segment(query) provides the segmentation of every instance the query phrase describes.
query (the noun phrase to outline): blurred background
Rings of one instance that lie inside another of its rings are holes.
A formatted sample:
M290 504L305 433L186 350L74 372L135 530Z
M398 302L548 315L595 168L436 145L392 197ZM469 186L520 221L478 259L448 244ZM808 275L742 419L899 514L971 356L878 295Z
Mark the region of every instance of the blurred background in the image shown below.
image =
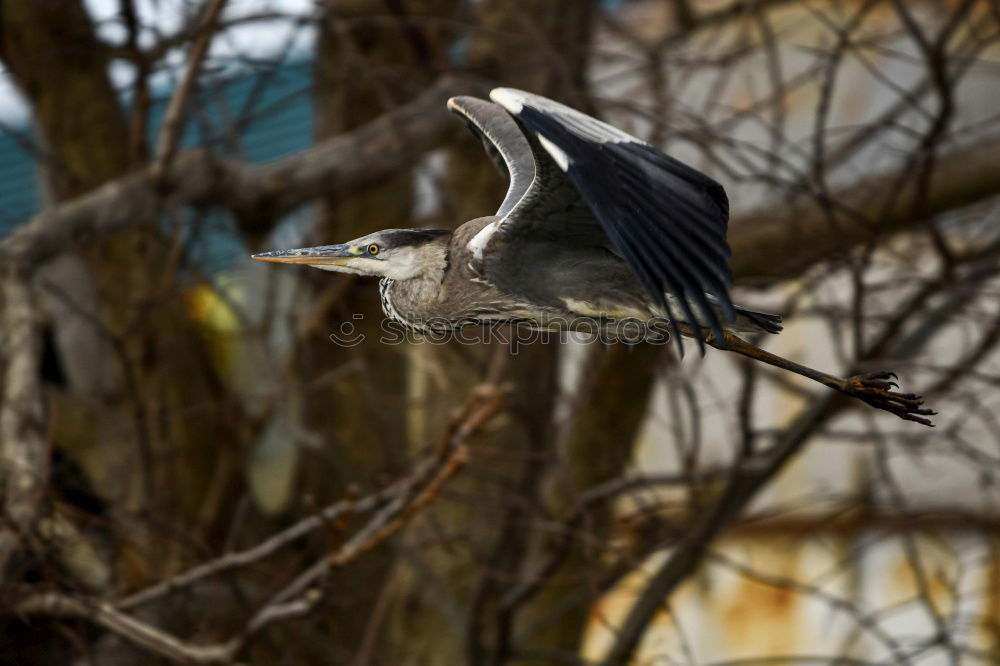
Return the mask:
M373 664L956 665L1000 662L1000 5L979 0L0 0L0 662L14 664ZM772 351L840 375L889 368L940 412L929 429L720 351L678 359L669 346L604 347L575 337L547 344L384 344L376 281L248 260L253 251L340 242L386 227L453 227L496 210L506 186L477 142L444 107L451 94L485 95L496 84L539 92L608 120L717 178L730 194L735 301L786 316L785 332L756 341Z

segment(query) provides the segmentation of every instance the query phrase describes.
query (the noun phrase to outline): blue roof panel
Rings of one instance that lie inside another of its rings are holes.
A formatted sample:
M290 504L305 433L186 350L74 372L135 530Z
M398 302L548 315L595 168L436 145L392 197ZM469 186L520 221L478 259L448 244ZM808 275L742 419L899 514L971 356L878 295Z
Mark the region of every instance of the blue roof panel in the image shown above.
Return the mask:
M30 217L39 207L39 202L36 181L36 161L32 145L33 139L23 131L13 130L4 127L0 132L0 235L3 235L18 223Z
M182 147L203 146L235 158L258 162L271 161L306 148L313 143L312 64L307 60L233 75L203 78L188 114L188 121L182 140ZM30 147L33 141L30 128L0 129L0 237L31 217L39 208L37 185L37 159ZM169 92L157 96L150 113L150 141L154 142L169 98Z

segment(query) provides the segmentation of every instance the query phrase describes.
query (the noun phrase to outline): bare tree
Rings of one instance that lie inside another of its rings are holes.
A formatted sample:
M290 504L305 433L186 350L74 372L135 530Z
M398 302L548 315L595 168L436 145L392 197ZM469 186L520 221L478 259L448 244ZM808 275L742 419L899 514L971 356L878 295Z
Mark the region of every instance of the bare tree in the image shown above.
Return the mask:
M943 3L870 0L596 3L542 0L327 0L303 12L283 3L252 11L217 0L173 2L179 21L125 0L106 18L81 1L0 2L0 60L30 109L32 132L2 127L33 153L43 194L39 212L0 238L0 452L3 494L0 530L0 656L32 663L130 663L155 656L169 663L532 664L562 663L822 664L996 663L1000 658L997 607L997 442L1000 121L994 109L1000 9L985 0ZM667 347L512 342L385 345L375 286L349 278L237 264L236 278L206 269L193 258L216 226L239 255L294 234L329 243L389 226L452 226L495 209L504 183L443 104L451 94L484 95L496 83L535 90L604 117L716 176L730 192L732 264L742 296L788 315L785 335L759 342L854 374L894 366L939 408L938 428L924 432L763 369L716 356L679 361ZM266 162L252 160L251 128L282 108L275 98L290 67L312 70L297 98L312 106L315 138L311 145ZM239 39L253 25L283 35L262 52ZM823 636L807 641L811 608L835 619ZM336 346L329 336L347 323L365 342ZM904 581L882 592L878 566Z

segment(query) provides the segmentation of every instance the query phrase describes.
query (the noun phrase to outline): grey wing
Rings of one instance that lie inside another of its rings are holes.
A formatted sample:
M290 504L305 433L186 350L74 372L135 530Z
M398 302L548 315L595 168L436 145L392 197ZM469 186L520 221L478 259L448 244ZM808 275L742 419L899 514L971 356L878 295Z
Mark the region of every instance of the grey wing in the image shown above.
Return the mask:
M489 101L467 96L460 96L449 99L447 108L463 118L472 132L480 138L486 151L498 169L509 181L507 193L497 212L497 216L505 216L523 197L535 177L535 165L530 148L522 130L504 109Z
M723 341L721 324L709 297L714 297L730 320L734 315L728 289L733 281L727 262L730 252L726 239L729 204L721 184L621 130L544 97L512 89L498 88L490 96L539 138L539 143L575 188L609 238L615 252L622 256L653 298L674 319L665 292L671 295L702 346L699 321L707 322L717 340ZM538 218L527 204L532 199L530 189L519 206L512 209L505 224L514 227L519 217ZM702 312L702 318L695 315L694 306ZM531 187L543 191L540 183Z
M527 135L510 114L497 104L472 97L454 97L448 101L448 108L462 117L476 136L480 138L486 151L502 174L509 179L508 191L497 212L497 219L484 227L468 244L476 260L482 260L487 246L495 255L499 245L529 239L536 242L583 235L596 243L610 246L610 242L570 181L555 165L534 136ZM514 238L505 232L494 238L495 231L518 230Z

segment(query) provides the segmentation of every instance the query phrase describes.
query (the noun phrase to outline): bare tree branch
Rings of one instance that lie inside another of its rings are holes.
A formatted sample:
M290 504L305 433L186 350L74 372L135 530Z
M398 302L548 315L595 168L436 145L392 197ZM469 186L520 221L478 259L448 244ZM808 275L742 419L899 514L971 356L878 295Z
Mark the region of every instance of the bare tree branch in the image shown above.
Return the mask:
M222 643L202 645L190 643L124 613L122 608L108 601L78 598L56 593L43 593L32 595L15 604L14 612L23 615L43 615L86 619L107 629L138 646L177 661L208 664L230 662L251 637L272 623L304 615L313 609L322 598L321 592L313 587L331 566L345 566L379 545L402 527L414 515L439 496L442 485L456 474L467 458L467 449L457 442L446 458L434 460L429 479L412 476L404 483L395 485L396 493L402 493L380 511L351 539L333 553L323 559L258 610L238 635ZM236 566L237 562L232 558L218 562L210 572L199 566L196 576L188 575L177 584L155 586L141 596L129 598L123 606L149 600L182 584L188 584L209 574ZM408 497L406 490L415 485L423 486L416 495ZM267 554L268 548L255 548L252 554L259 558ZM273 545L273 539L260 545ZM286 543L291 539L279 539Z
M702 562L708 545L739 513L755 495L805 444L818 426L825 422L846 404L839 394L829 393L822 396L788 428L782 441L767 454L749 459L743 464L734 468L730 481L718 500L689 528L645 586L619 629L613 645L600 663L610 666L628 663L651 619L663 606L664 601Z
M61 252L139 221L153 219L164 196L174 205L218 206L235 212L255 235L267 230L281 214L320 196L374 182L417 161L428 151L442 144L458 127L444 106L448 97L462 93L482 93L484 86L478 80L448 75L415 100L354 131L331 138L293 156L264 165L254 165L220 157L202 149L181 152L163 176L161 189L149 168L115 180L66 203L44 211L0 241L0 255L37 265Z
M1000 195L1000 139L996 137L941 153L935 164L936 176L930 184L919 216L914 216L910 204L916 183L907 182L900 193L891 188L905 172L905 168L880 175L831 193L828 199L838 212L839 226L836 233L831 229L827 212L811 202L776 210L771 205L739 216L730 225L729 242L733 252L731 263L734 274L740 277L786 278L830 256L844 246L855 246L901 230L918 228L932 217Z
M270 624L309 613L324 597L316 586L331 568L346 566L383 543L438 497L445 483L459 471L468 459L466 441L486 425L502 408L507 392L495 386L483 386L473 392L462 411L456 416L444 437L428 459L417 465L407 478L381 491L355 502L340 502L324 509L321 516L311 517L247 550L231 554L197 567L115 603L99 599L76 598L65 594L45 592L29 595L14 604L14 612L23 615L40 615L86 619L145 649L177 661L206 664L230 663L253 636ZM256 562L343 513L371 509L385 503L356 534L333 552L324 556L276 594L253 615L239 634L221 643L202 645L190 643L124 613L125 609L157 598L171 591L226 570Z
M377 492L358 500L342 500L324 508L316 514L303 519L250 548L233 552L200 564L183 572L132 594L118 601L116 607L123 610L152 601L164 595L184 588L212 576L254 564L276 553L290 544L314 532L318 529L348 514L364 513L372 510L392 498L405 493L406 488L425 475L435 461L428 459L418 465L411 476L396 482Z
M194 88L204 60L215 33L216 24L226 0L208 0L202 11L198 26L198 36L191 49L183 76L167 107L157 143L156 160L152 167L153 177L158 180L169 167L178 147L183 131L187 105Z
M610 666L628 663L650 622L674 590L702 564L709 544L734 521L761 489L767 485L806 445L815 432L849 404L844 395L830 392L819 397L784 430L776 444L764 452L746 457L734 466L728 483L711 506L686 529L678 542L672 546L669 555L655 572L632 606L611 647L600 663ZM879 334L860 355L859 363L879 355L896 336L898 326L915 312L915 308L904 305L899 314L900 322L889 321L881 329ZM991 346L995 341L996 334L986 334L983 344ZM972 354L976 358L980 353L978 348Z
M43 407L38 364L40 345L38 299L32 292L27 269L13 262L2 272L2 315L0 323L5 352L0 390L0 467L3 471L4 498L3 511L13 528L0 530L0 580L10 558L22 537L30 536L38 514L47 461L47 449L44 433Z

